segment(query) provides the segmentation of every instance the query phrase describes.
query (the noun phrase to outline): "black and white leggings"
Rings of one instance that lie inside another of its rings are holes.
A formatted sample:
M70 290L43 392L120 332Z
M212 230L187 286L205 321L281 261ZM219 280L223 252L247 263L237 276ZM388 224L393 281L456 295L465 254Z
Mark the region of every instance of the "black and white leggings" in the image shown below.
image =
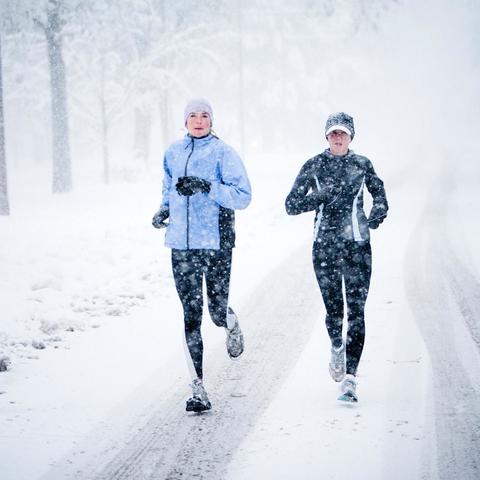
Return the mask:
M198 378L203 378L203 342L201 334L201 328L203 305L203 276L205 276L206 283L209 313L214 323L220 327L227 327L226 320L228 301L232 254L232 249L218 250L203 250L199 249L185 250L172 249L172 269L177 291L183 307L186 343Z
M362 353L365 337L364 308L368 293L371 274L371 247L369 242L356 242L337 238L333 239L313 242L313 265L326 309L326 327L333 346L338 347L342 344L342 336L344 312L344 303L342 287L342 277L345 287L345 295L347 307L347 319L348 323L346 345L346 372L355 376Z

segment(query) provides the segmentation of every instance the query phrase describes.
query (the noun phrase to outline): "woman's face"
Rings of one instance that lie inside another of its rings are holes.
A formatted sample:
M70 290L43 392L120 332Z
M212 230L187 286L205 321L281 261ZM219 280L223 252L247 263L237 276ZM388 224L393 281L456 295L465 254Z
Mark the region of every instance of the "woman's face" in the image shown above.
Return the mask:
M190 114L187 118L187 129L189 133L192 137L199 138L205 136L209 134L211 129L211 120L209 114L205 112L195 112Z
M346 155L348 151L349 144L351 143L351 139L350 135L343 131L339 130L335 130L328 134L327 138L330 148L330 150L333 155Z

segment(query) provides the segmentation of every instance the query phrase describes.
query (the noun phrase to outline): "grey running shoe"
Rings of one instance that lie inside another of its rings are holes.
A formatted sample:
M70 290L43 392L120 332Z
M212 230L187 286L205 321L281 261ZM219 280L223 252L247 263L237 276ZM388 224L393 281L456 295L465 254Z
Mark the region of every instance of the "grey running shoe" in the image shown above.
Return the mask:
M346 371L345 360L345 345L343 342L340 347L336 348L332 346L331 351L331 357L329 365L329 369L332 379L336 382L340 382L345 376Z
M209 400L201 379L198 378L193 381L191 386L193 394L191 398L188 399L186 403L186 411L200 412L211 409L211 404Z
M350 374L347 374L342 382L341 387L342 395L338 399L338 400L346 402L354 403L358 402L358 398L356 394L356 388L357 384L356 377Z
M227 351L231 359L232 358L237 358L243 353L244 349L244 339L243 334L240 328L237 315L234 312L230 307L228 307L227 316L227 325L226 329L227 335L226 341Z

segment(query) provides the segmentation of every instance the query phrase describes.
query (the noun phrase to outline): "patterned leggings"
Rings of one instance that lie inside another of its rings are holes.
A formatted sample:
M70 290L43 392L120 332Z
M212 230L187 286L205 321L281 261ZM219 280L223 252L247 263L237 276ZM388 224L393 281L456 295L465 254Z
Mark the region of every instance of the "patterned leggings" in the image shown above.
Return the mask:
M203 378L203 342L201 334L201 328L203 305L203 276L205 276L209 311L212 320L218 327L227 327L226 321L232 254L232 249L220 250L184 250L172 249L172 269L177 291L183 307L186 343L198 378Z
M346 345L346 373L355 375L363 350L365 335L364 310L369 288L371 273L371 247L369 242L356 242L337 238L334 240L314 242L312 255L314 268L327 313L326 318L326 327L333 346L338 347L342 344L342 336L344 312L344 301L342 287L342 278L344 283L347 308L347 319L348 323Z

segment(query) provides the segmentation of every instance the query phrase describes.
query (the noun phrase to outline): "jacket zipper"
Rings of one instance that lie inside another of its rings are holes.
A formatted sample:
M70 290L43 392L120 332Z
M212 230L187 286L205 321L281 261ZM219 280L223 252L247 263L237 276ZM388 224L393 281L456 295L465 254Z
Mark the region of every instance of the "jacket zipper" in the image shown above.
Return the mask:
M189 212L190 196L187 196L187 210L186 214L187 216L186 237L186 242L187 250L189 250ZM192 136L192 148L187 158L184 171L184 176L187 176L187 171L189 160L193 153L194 149L194 140Z

